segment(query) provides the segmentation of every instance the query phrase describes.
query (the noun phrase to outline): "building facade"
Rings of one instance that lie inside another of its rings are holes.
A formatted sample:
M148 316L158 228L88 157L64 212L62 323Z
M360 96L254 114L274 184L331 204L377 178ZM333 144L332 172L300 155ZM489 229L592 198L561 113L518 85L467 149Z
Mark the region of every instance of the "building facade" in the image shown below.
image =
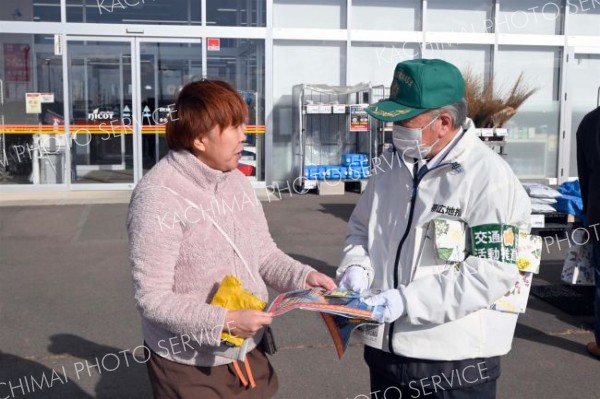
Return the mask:
M389 86L396 62L421 57L444 59L507 88L522 74L529 86L538 89L508 123L507 160L520 178L555 183L577 176L574 133L583 115L595 108L600 100L600 0L325 0L3 0L0 12L0 191L43 191L129 189L165 154L164 123L177 115L173 105L181 85L202 77L225 79L235 85L249 106L248 141L244 159L250 179L256 186L293 180L293 120L297 116L293 101L293 87L303 83L351 86L365 81L374 86Z

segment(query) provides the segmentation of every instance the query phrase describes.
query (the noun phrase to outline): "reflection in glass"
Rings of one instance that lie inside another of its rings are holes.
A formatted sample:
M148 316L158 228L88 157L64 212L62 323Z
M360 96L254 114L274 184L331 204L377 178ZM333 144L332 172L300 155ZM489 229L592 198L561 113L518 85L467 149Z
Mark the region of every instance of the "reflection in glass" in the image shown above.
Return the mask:
M394 69L397 63L411 59L420 58L420 44L412 43L390 43L354 42L350 48L348 59L349 70L348 71L348 81L351 86L362 82L370 82L373 86L382 85L389 87L391 82Z
M564 0L555 0L551 1L543 0L502 0L500 3L500 10L497 22L497 31L503 33L516 33L546 34L557 35L562 34L562 29L564 14Z
M132 123L137 119L131 114L132 104L131 61L130 43L110 42L68 42L71 119L71 134L74 140L71 146L72 162L72 183L133 183L133 130Z
M575 136L580 123L584 116L600 105L600 55L596 54L576 54L571 65L569 75L569 92L577 94L575 95L570 95L572 109L571 122L571 147L570 164L568 177L577 177L576 141Z
M141 85L140 89L142 114L150 117L142 117L142 160L144 173L157 163L168 151L164 135L165 125L170 118L176 118L176 111L172 108L181 87L188 82L201 77L201 43L141 43Z
M64 183L65 144L63 139L64 111L63 101L62 58L54 55L53 35L1 34L0 39L0 124L2 128L0 135L0 184L59 184Z
M526 82L532 87L538 88L537 92L524 103L517 111L515 116L507 122L508 134L506 150L508 162L519 178L536 178L557 177L557 172L560 105L559 99L560 87L560 70L562 50L558 48L514 46L500 46L495 65L495 80L504 84L503 88L507 89L518 77L522 72Z
M273 58L274 62L273 69L273 159L272 172L273 180L282 182L287 180L291 186L293 180L292 173L292 138L293 122L297 116L297 112L293 107L292 100L293 86L300 84L326 84L338 86L346 83L345 71L346 67L346 43L321 41L275 41Z
M228 26L266 26L266 0L207 0L207 25Z
M314 28L337 29L346 29L346 11L347 0L319 0L318 2L301 0L273 0L273 23L275 28Z
M462 71L469 69L474 73L481 76L485 79L489 78L491 72L492 46L488 45L469 45L443 44L431 43L425 45L423 53L425 58L437 58L442 59L453 64Z
M18 21L23 22L27 21L44 22L61 22L60 0L3 0L0 9L0 20L5 21Z
M67 0L67 22L99 23L155 24L201 25L201 2L197 0L132 0L126 1L100 0Z
M421 29L421 25L422 5L420 0L406 0L400 2L396 0L352 0L352 29L392 30L417 31Z
M265 47L264 40L252 39L220 39L220 49L207 52L207 77L223 79L233 85L240 93L248 105L250 113L248 122L247 139L240 164L247 165L242 168L251 180L263 180L264 160L264 115Z
M571 35L590 35L600 36L600 4L597 0L593 1L579 0L581 1L569 0L567 3L567 7L569 14L569 16L566 28L566 34Z
M488 0L475 2L470 0L455 0L451 1L443 0L429 0L427 3L427 19L424 24L425 30L450 32L493 33L493 18L492 14L493 4L492 0Z

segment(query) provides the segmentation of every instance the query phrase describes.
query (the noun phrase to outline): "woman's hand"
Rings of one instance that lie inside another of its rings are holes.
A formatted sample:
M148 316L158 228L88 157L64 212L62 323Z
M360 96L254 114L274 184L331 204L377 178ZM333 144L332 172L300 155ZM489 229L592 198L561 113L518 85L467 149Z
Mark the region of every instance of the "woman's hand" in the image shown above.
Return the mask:
M327 290L334 290L337 286L333 279L324 274L315 271L311 271L307 276L306 281L306 288L321 287Z
M263 327L272 323L272 314L256 310L248 309L240 309L238 310L228 310L225 317L225 325L222 330L238 337L245 338L253 336Z

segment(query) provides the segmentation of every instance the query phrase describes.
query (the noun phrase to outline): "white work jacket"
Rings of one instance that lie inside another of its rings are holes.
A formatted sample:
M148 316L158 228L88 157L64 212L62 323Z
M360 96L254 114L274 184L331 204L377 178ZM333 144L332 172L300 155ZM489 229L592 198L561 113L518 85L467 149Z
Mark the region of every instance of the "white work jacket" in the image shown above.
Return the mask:
M366 189L355 208L348 224L348 233L342 261L337 273L339 278L349 265L360 265L368 271L371 288L386 289L399 288L405 299L407 312L398 321L384 325L382 349L398 355L420 359L443 360L456 360L503 355L510 351L518 315L487 309L490 305L514 287L519 275L516 265L472 256L457 264L449 264L437 259L429 221L441 216L462 221L471 226L486 224L508 224L529 231L531 208L529 197L508 164L476 136L472 121L468 119L461 134L440 164L422 174L413 175L413 170L404 163L399 152L387 152L378 158Z

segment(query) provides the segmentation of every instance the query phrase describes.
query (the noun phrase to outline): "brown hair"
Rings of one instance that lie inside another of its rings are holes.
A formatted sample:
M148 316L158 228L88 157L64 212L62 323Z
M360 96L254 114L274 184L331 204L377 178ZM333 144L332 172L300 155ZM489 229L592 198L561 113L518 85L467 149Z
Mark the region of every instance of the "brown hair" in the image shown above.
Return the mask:
M244 123L248 115L248 109L246 104L238 93L231 85L224 81L203 79L189 83L182 88L177 99L172 119L166 125L166 140L168 148L172 150L181 150L186 149L193 152L193 143L195 139L208 134L215 126L219 126L221 131L230 126L236 127Z

